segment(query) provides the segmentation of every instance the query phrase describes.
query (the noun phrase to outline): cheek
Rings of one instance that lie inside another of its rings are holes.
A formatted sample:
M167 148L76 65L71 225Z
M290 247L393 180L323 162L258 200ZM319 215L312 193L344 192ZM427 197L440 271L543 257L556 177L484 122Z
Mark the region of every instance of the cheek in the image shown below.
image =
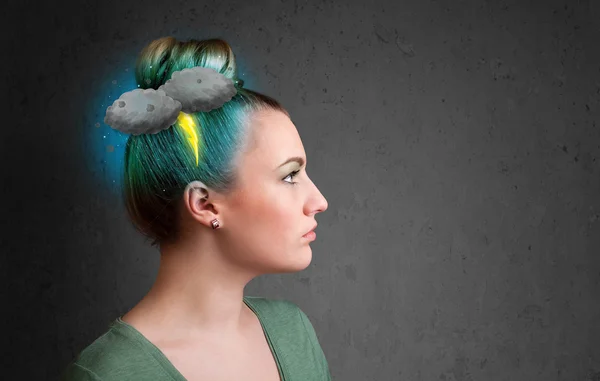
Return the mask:
M269 251L281 249L295 238L300 239L302 226L299 216L298 207L294 202L292 191L285 189L285 184L280 187L275 186L256 188L251 196L248 192L240 198L236 209L235 224L235 230L243 236L243 240L255 248L259 246Z
M249 215L257 217L254 221L255 228L265 234L263 238L268 238L277 241L277 236L273 236L276 234L282 238L288 238L292 235L297 233L298 227L298 221L293 218L299 214L294 209L295 205L281 192L265 192L250 205Z
M236 206L236 210L232 217L235 221L230 224L230 234L227 238L229 253L233 253L234 260L244 267L251 268L258 272L266 273L296 271L304 269L310 261L310 248L301 237L304 229L301 206L297 201L297 195L284 186L269 190L257 189L252 197L246 197Z

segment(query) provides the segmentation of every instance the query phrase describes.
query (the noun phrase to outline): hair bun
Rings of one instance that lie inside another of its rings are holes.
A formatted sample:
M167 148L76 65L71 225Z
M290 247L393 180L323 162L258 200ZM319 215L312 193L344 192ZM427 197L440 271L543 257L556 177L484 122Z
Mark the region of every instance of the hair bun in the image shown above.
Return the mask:
M138 57L135 71L136 81L140 88L150 88L157 89L168 81L174 71L181 71L187 68L202 67L213 69L228 78L233 79L237 77L237 68L234 55L230 46L225 40L217 39L179 41L170 36L156 39L142 49Z

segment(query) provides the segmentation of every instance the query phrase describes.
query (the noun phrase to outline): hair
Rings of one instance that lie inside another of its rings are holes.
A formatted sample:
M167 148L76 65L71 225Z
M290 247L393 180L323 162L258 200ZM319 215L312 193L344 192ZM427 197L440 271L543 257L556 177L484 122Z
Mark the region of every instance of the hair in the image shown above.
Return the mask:
M249 136L249 117L252 112L266 110L280 111L289 116L288 112L274 98L237 86L237 94L221 107L210 111L189 114L197 137L198 162L187 135L179 120L169 128L155 134L130 135L126 143L124 163L124 200L129 215L134 225L143 235L152 240L151 246L159 246L164 243L172 243L179 237L180 229L179 202L187 185L194 180L201 180L207 187L227 195L237 186L237 172L238 158L247 145ZM151 88L156 89L170 79L173 72L198 66L211 68L234 81L238 79L234 55L228 43L220 39L178 41L172 37L163 37L149 43L141 52L136 63L135 76L138 87L144 89Z

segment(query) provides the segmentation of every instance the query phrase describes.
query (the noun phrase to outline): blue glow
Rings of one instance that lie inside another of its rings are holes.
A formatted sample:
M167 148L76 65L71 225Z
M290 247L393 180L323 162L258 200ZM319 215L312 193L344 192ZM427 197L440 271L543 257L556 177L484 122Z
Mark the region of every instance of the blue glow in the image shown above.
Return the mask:
M86 146L90 148L86 153L87 165L94 177L94 183L100 182L107 190L117 193L121 192L123 176L125 144L129 136L113 129L103 122L107 108L124 93L137 88L133 68L124 68L120 70L115 70L100 81L97 94L89 99L89 114L92 125L84 126L85 130Z

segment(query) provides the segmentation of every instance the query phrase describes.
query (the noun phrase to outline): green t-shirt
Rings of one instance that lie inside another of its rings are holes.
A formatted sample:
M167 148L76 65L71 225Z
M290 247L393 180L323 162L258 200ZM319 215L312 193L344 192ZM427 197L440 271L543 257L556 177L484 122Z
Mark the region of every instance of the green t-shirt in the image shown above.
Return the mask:
M126 323L120 317L111 323L108 330L83 350L68 366L62 375L61 381L168 380L185 381L185 379L161 351L132 326ZM281 381L331 381L328 364L311 323L305 313L295 304L286 300L279 300L245 296L243 301L257 315L277 364Z

